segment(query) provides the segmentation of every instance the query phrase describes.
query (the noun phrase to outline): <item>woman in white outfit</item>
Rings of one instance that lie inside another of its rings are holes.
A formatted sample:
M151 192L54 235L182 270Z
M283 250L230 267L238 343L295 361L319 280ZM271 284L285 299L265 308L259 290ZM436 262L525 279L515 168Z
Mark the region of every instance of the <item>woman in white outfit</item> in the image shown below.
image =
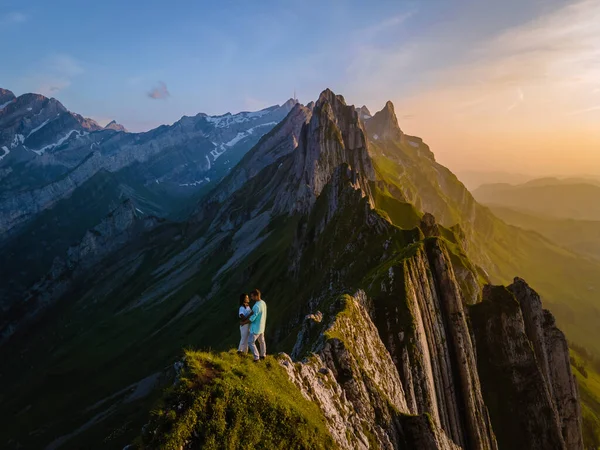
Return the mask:
M252 313L252 311L249 305L250 302L248 294L241 294L240 299L239 315L240 325L240 330L241 338L238 349L238 354L247 353L248 351L248 346L250 323L248 319Z

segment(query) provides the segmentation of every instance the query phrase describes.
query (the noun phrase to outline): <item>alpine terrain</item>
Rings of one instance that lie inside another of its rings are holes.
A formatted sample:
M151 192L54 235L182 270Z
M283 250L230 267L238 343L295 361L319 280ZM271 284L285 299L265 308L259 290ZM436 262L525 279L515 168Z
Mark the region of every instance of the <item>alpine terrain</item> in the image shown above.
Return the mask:
M260 111L210 116L203 114L182 118L171 126L162 126L144 133L128 133L123 126L113 121L103 128L94 121L69 111L56 99L28 93L16 98L9 90L0 89L0 186L0 262L7 281L0 286L0 309L10 315L21 314L15 309L23 291L50 270L53 260L64 255L70 245L76 245L89 230L100 223L104 217L128 199L138 215L175 218L186 215L199 198L220 180L260 138L285 117L295 103L292 99L281 106L274 106Z
M2 125L1 144L16 142L4 160L13 159L3 178L8 194L2 209L7 230L25 225L51 194L75 200L78 188L66 195L63 185L82 186L100 174L107 177L139 176L116 205L52 262L47 272L27 286L1 321L0 370L1 435L2 448L179 448L502 449L581 449L593 447L598 414L594 371L579 352L571 354L566 337L593 352L599 351L600 263L554 244L537 233L508 225L476 201L455 176L438 162L423 140L400 130L392 102L373 115L366 107L356 108L328 89L307 106L296 103L256 113L216 118L199 115L143 134L91 129L98 126L69 114L78 125L65 141L43 151L48 141L30 141L27 132ZM188 156L206 171L196 146L220 152L214 136L230 121L270 123L279 113L283 118L234 163L185 215L171 215L139 190L183 180L186 156L166 169L158 162L172 153ZM267 359L256 364L232 351L238 340L237 297L252 287L260 288L268 305ZM23 190L25 177L50 177L48 170L56 170L55 178ZM83 182L77 176L89 166L102 167Z

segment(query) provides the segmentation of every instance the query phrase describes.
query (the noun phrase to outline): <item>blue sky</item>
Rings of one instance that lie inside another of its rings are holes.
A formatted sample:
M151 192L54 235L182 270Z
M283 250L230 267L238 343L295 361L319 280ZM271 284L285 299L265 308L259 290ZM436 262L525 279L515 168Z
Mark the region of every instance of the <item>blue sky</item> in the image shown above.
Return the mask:
M344 95L349 103L365 104L374 110L391 98L410 129L413 124L415 131L427 130L427 120L415 120L415 104L427 105L438 89L458 88L475 63L478 71L505 58L506 51L521 51L506 37L539 29L573 5L583 4L576 16L583 21L593 9L592 1L540 0L507 0L502 2L482 0L362 1L183 1L166 3L157 1L105 1L101 2L0 0L0 38L1 48L0 85L18 94L32 91L55 97L71 110L105 123L112 118L134 131L141 131L200 112L215 114L255 109L286 101L296 89L301 102L313 101L326 86ZM509 105L530 98L519 79L507 94ZM479 101L475 92L460 93L466 102ZM544 51L543 32L539 33L537 54ZM573 105L573 111L593 109L595 105Z

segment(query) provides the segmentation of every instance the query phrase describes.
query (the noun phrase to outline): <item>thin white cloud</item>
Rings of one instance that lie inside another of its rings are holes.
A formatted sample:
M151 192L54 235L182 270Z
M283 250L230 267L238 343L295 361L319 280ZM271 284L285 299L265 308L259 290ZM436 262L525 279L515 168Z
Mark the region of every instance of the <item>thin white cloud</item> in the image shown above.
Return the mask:
M591 112L600 110L600 105L597 105L589 107L578 110L572 111L566 115L573 116L579 115Z
M524 95L523 90L519 87L517 90L517 98L507 109L507 111L510 111L514 109L521 103L524 101Z
M408 11L403 13L390 17L378 23L369 26L363 29L359 34L362 37L371 37L375 35L388 30L393 29L405 23L409 19L415 15L414 11Z
M35 78L37 86L37 92L47 96L54 96L59 92L67 88L71 85L74 78L85 72L83 64L77 59L67 54L54 54L46 57L40 62Z

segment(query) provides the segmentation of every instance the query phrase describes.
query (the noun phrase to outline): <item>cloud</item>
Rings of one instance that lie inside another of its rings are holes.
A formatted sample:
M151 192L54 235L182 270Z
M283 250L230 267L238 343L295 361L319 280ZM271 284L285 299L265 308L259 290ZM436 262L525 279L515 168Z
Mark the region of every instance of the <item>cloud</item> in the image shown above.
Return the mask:
M84 73L84 70L80 62L74 58L68 55L64 54L56 54L46 59L46 63L48 70L54 73L59 74L66 77L73 77Z
M150 90L147 94L149 98L156 99L165 99L170 96L170 94L165 83L161 81L159 81L158 86L156 86Z
M35 91L47 96L54 96L61 91L69 87L72 83L73 79L85 72L83 64L77 59L67 54L53 54L47 56L38 63L36 70L36 74L32 77L37 87Z
M519 87L517 90L517 98L507 109L507 111L510 111L514 109L521 103L524 101L524 95L523 90Z
M583 114L590 112L596 111L600 110L600 105L595 105L597 106L593 106L577 110L571 112L566 115L573 116Z
M390 17L378 23L369 26L363 29L361 33L359 33L362 37L366 36L371 37L375 35L391 29L395 28L404 23L414 15L414 11L409 11Z
M540 172L574 173L591 166L600 168L600 136L597 126L600 109L598 98L600 94L600 3L596 0L570 0L536 12L529 21L516 16L479 39L460 42L452 52L444 52L444 43L452 41L461 31L457 25L447 23L433 44L426 37L405 42L395 48L369 49L364 58L366 69L357 65L352 74L364 75L365 86L374 86L385 91L399 107L399 118L403 112L416 115L405 132L422 136L431 145L439 161L452 169L481 168L494 165L503 170L512 170L517 165L525 171ZM371 102L382 102L375 88L369 90L362 88L369 96ZM416 72L420 79L415 83L409 76Z
M0 23L5 24L18 24L26 22L28 20L28 16L22 12L17 11L13 11L0 16Z

